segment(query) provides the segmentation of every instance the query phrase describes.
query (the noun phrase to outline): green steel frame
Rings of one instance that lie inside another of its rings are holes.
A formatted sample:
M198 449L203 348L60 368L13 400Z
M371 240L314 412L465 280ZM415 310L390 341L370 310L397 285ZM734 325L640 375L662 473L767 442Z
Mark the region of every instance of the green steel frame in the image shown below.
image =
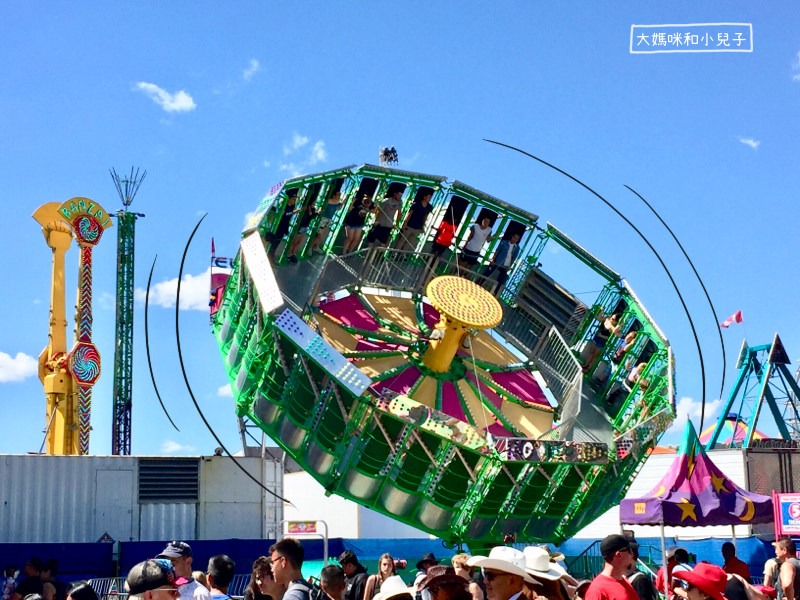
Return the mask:
M323 368L312 350L300 346L275 326L275 316L263 312L246 266L238 255L219 310L212 325L236 400L237 415L251 419L325 487L326 493L340 495L454 543L491 544L512 533L518 541L558 541L569 537L619 501L647 455L674 416L674 363L668 342L625 280L551 225L536 234L537 217L459 182L448 184L443 178L366 165L287 180L264 202L244 233L273 231L285 204L288 190L299 187L298 206L312 184L322 183L316 200L322 203L335 178L344 178L342 218L363 176L379 180L376 196L397 180L407 184L405 211L420 184L435 188L433 217L429 220L416 252L421 252L434 234L444 208L454 194L471 202L452 246L458 248L476 212L483 206L499 212L499 231L511 218L528 226L523 252L509 276L510 290L502 296L507 316L497 329L501 335L516 323L525 323L515 310L514 294L538 260L547 241L554 239L609 282L568 343L576 355L597 329L597 310L610 311L622 297L628 302L622 321L640 320L644 337L631 354L638 353L648 338L657 346L642 376L651 383L646 390L633 389L622 408L610 421L613 443L587 443L551 436L529 441L536 444L538 461L516 459L489 445L479 450L433 433L378 407L371 393L356 395ZM358 252L336 259L340 273L352 273L353 278L334 289L316 289L306 304L305 318L313 329L315 295L337 291L357 293L361 285L413 292L420 324L420 288L396 287L384 282L362 280L369 268ZM526 364L536 368L538 358L530 353L546 341L542 328L527 348L516 343L514 335L504 335L508 343L530 359ZM385 352L345 352L353 360L391 355ZM404 264L423 266L434 261L429 255L421 254ZM341 221L333 225L325 247L331 251ZM372 334L350 328L350 333L364 337ZM389 370L375 380L389 378L396 370ZM613 382L596 399L601 403ZM294 236L295 222L287 238Z
M131 427L133 371L134 294L135 242L135 225L138 217L144 217L142 213L129 212L128 209L146 175L132 168L129 177L122 179L112 168L111 175L124 208L116 213L118 229L117 258L115 342L112 419L112 455L130 455L132 435Z

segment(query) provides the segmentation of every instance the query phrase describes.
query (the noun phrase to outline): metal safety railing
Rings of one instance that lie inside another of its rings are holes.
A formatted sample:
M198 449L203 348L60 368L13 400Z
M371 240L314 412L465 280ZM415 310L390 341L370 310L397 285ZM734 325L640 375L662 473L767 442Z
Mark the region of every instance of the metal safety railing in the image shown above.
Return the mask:
M129 596L125 589L125 577L110 577L108 578L95 578L89 580L89 584L96 593L100 600L112 600L119 597L123 598ZM249 574L236 574L228 588L228 595L235 599L242 597L251 577Z
M110 577L108 578L95 578L88 581L89 584L96 593L99 599L102 600L107 597L126 596L127 594L124 587L125 579L124 577Z

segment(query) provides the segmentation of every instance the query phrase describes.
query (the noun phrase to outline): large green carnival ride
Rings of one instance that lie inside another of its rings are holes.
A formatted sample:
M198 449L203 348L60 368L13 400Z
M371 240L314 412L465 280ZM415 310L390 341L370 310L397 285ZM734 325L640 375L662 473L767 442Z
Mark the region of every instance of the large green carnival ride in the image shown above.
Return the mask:
M571 536L620 500L648 453L674 417L674 367L669 343L624 279L552 225L538 226L538 217L460 182L391 168L361 165L290 179L275 186L249 221L213 327L233 391L238 414L262 429L332 494L343 496L450 542L495 543L510 535L517 541L558 541ZM344 216L354 200L366 194L379 201L394 191L403 191L403 214L422 196L431 193L433 210L413 250L391 250L398 232L393 231L387 248L365 248L340 256ZM559 244L607 282L589 307L543 272L542 251L548 243ZM287 261L287 250L299 230L302 211L310 202L321 210L336 191L342 200L318 255L308 251L322 220L315 216L298 251L300 262ZM477 272L463 271L454 258L473 222L489 215L496 237L483 248ZM482 274L501 240L517 233L520 249L503 289ZM613 335L588 373L582 370L605 315L619 314L620 336L636 331L627 341ZM428 359L449 329L459 329L459 347L444 369ZM487 329L457 320L458 306L471 306L477 314L496 306L498 323ZM438 257L429 251L443 217L456 225L449 251ZM431 281L442 274L457 275L450 300L432 297ZM298 210L283 243L273 235L291 196ZM271 264L266 239L278 245ZM499 305L490 296L478 287L495 291Z

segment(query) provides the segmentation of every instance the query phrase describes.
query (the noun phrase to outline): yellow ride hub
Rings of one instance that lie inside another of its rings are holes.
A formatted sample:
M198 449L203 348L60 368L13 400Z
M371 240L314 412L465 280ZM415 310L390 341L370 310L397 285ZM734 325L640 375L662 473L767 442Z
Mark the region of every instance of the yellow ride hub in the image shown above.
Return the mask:
M438 372L449 372L451 363L469 329L486 329L498 325L503 317L502 307L493 295L472 281L460 277L447 275L434 278L427 285L426 294L431 304L445 320L444 336L439 340L431 340L422 362L432 370Z

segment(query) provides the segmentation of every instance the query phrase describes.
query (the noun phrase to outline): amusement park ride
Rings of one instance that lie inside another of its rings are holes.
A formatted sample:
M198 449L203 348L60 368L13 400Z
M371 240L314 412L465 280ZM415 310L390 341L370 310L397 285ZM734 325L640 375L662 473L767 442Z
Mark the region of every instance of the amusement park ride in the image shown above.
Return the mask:
M61 204L56 202L43 205L34 212L33 217L41 226L46 243L53 251L49 332L49 342L38 358L38 375L43 384L47 401L47 415L44 446L47 454L71 455L88 454L89 446L92 387L99 377L101 370L100 354L92 342L92 254L94 246L99 242L105 229L112 226L110 215L98 204L84 197L75 197ZM73 348L67 353L65 293L65 255L74 236L79 246L80 254L78 290Z
M111 215L97 203L87 198L75 197L61 204L56 202L43 205L34 212L33 217L40 225L47 244L53 252L49 330L49 343L39 356L39 377L44 385L47 406L45 439L40 450L50 455L87 455L89 450L92 388L102 373L100 352L92 342L92 251L106 229L112 226ZM131 423L134 268L134 235L136 218L145 215L127 211L146 174L132 171L129 179L121 179L112 169L111 173L124 207L114 215L118 220L116 347L114 371L114 397L112 454L130 455L131 451ZM65 293L65 255L74 237L80 247L80 261L73 349L67 352Z
M246 226L230 278L215 293L218 308L211 322L233 391L239 417L264 431L332 494L340 495L451 542L492 543L513 535L517 541L565 540L619 501L658 438L674 418L674 367L670 345L626 281L553 225L540 226L537 216L467 185L442 177L365 164L289 179L273 187ZM339 256L346 213L365 193L377 203L401 190L405 217L423 196L431 195L432 211L411 251L394 249L398 234L394 229L386 247L362 248ZM560 245L607 283L588 307L542 270L542 252L548 242ZM455 259L473 223L489 217L495 237L482 249L477 270L468 270ZM519 251L504 287L483 272L501 242L519 234ZM312 204L319 214L335 196L342 199L329 224L315 215L301 233L302 212ZM443 220L453 225L456 232L445 254L431 254L431 245ZM285 244L274 234L283 217L292 213ZM297 254L303 260L287 260L293 238L305 234ZM603 343L611 315L616 315L617 333ZM320 255L310 249L319 230L324 231Z
M146 171L139 176L139 171L132 168L129 177L122 179L112 168L111 175L124 208L115 214L118 222L116 328L113 394L112 431L112 455L131 455L131 428L133 369L133 353L135 224L138 217L144 217L144 214L132 212L128 209L146 175Z

